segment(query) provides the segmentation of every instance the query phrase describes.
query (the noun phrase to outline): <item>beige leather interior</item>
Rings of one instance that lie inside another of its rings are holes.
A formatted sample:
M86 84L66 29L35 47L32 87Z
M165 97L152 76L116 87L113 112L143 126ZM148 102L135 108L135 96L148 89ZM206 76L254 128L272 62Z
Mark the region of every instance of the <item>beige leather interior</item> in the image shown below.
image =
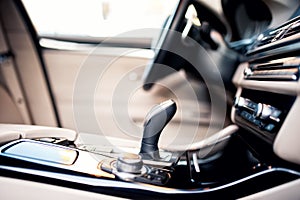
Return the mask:
M12 56L5 59L1 59L0 66L0 108L1 112L0 117L0 123L20 123L31 124L31 121L23 91L22 92L22 87L18 79L19 78L15 67L14 61ZM8 42L6 40L6 36L1 23L0 30L0 54L6 54L11 52L9 48Z
M125 199L123 198L119 198L102 194L98 194L81 190L72 189L65 187L61 187L52 185L23 180L10 178L0 177L0 181L1 187L0 186L1 199L18 200L22 199L39 200L42 198L44 200L62 199L67 200L107 200L111 200Z
M17 107L13 101L11 97L5 89L0 84L0 111L1 109L0 116L0 123L15 123L20 124L24 123L24 122L20 113Z
M10 141L16 139L26 138L28 139L48 137L58 137L67 139L71 141L75 141L76 140L78 135L75 131L68 129L52 127L40 126L33 125L13 124L0 124L0 143L2 143Z
M5 35L10 49L14 56L14 60L17 73L20 79L20 84L22 87L24 94L26 100L27 98L27 103L28 109L32 119L31 123L35 124L53 126L57 126L53 106L51 102L50 95L47 87L45 78L42 69L40 60L39 60L37 52L33 44L33 40L28 34L28 30L24 27L24 23L21 19L19 14L16 9L14 3L11 1L0 1L0 17Z

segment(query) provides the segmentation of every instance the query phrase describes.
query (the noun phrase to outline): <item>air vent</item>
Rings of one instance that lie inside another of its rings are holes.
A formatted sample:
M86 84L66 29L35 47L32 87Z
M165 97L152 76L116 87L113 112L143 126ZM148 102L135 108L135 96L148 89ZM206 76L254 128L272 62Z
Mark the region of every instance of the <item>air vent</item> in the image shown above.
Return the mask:
M278 45L282 45L287 43L291 43L291 41L298 40L300 39L300 17L297 17L290 21L275 29L273 29L266 31L258 36L256 41L253 45L249 50L247 54L252 54L255 52L260 52L265 50L266 49L278 48Z
M258 47L263 46L272 42L276 41L278 37L278 36L282 34L282 30L274 30L276 31L271 31L267 33L263 34L262 34L258 37L258 41L255 46Z
M300 33L300 21L297 21L291 25L284 34L282 38L286 38L295 34Z
M300 58L291 58L293 59L289 59L282 62L275 62L261 63L257 64L257 63L252 64L251 63L249 67L245 69L244 74L244 79L261 80L266 80L293 81L297 81L299 77Z

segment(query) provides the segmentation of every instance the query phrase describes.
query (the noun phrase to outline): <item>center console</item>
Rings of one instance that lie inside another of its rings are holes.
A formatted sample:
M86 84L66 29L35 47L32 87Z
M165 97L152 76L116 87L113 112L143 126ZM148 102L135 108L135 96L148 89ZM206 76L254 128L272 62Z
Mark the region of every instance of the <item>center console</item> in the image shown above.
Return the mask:
M129 151L123 151L111 148L100 148L77 143L74 137L65 138L64 129L57 129L42 127L43 132L52 132L56 130L60 131L61 137L43 137L43 134L38 134L40 128L34 127L35 134L26 134L32 130L26 126L18 126L14 125L5 127L10 130L17 130L23 133L20 139L14 139L3 141L0 150L0 172L2 176L44 183L120 197L141 198L147 197L168 198L192 198L196 197L209 198L215 198L221 195L234 199L297 179L300 175L297 171L285 167L277 166L270 167L267 163L262 161L242 143L239 138L234 135L239 131L235 126L226 128L228 132L222 134L231 138L226 148L207 157L200 158L200 151L209 148L208 143L204 145L198 144L200 149L195 149L182 152L168 152L161 149L159 153L162 160L145 160L134 147ZM224 143L221 139L219 143Z
M7 144L1 147L1 156L9 160L16 160L28 163L45 166L45 168L55 168L72 173L83 173L98 177L109 178L117 178L125 181L146 183L156 185L164 185L170 180L170 174L168 170L145 164L144 165L140 155L135 154L125 153L114 153L110 154L106 153L93 153L82 150L78 148L74 148L57 144L46 142L42 140L37 140L21 139Z

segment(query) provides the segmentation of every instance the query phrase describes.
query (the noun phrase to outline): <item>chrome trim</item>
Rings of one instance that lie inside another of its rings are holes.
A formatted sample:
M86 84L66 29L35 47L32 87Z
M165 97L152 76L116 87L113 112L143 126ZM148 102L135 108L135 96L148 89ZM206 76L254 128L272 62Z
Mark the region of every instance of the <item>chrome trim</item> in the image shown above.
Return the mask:
M115 45L116 46L110 45L106 45L105 43L97 44L85 43L81 43L70 41L63 41L54 39L42 38L41 38L39 42L40 46L43 48L47 49L48 51L52 50L65 51L71 51L77 53L89 54L93 51L93 55L98 55L119 56L121 53L123 56L125 50L125 56L128 57L134 57L147 59L151 59L155 56L153 50L145 48L140 48L133 45L129 46L131 45L126 46L126 45L121 46ZM104 51L100 51L103 50L104 48Z
M245 79L257 79L257 80L261 79L266 80L271 79L286 80L296 81L297 80L297 76L294 74L278 75L270 75L264 74L266 75L253 75L245 77Z
M198 162L197 155L198 154L194 153L192 155L194 167L196 172L199 173L200 173L200 168Z
M264 63L260 63L250 64L250 67L247 67L244 71L244 79L257 79L257 80L261 79L265 80L266 79L273 79L290 80L294 81L298 79L299 75L299 71L300 59L297 57L289 57L281 59L275 60L274 60Z
M280 122L280 118L276 117L273 117L271 114L270 119L277 122L278 124Z

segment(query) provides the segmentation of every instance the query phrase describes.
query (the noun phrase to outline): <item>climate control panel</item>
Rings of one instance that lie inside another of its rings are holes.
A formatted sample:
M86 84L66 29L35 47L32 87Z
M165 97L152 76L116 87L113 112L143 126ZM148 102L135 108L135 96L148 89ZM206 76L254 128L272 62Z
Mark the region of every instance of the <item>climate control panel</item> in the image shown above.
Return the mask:
M274 131L277 124L281 122L280 116L282 113L282 111L270 105L265 104L261 103L256 103L252 101L249 99L241 97L239 97L235 99L234 105L238 110L238 114L244 119L260 128L269 132L273 132Z
M235 97L233 104L235 111L235 119L238 124L248 130L255 133L269 142L273 141L283 122L294 100L294 97L288 96L278 96L278 94L270 93L265 93L263 94L259 91L246 90L239 96Z

